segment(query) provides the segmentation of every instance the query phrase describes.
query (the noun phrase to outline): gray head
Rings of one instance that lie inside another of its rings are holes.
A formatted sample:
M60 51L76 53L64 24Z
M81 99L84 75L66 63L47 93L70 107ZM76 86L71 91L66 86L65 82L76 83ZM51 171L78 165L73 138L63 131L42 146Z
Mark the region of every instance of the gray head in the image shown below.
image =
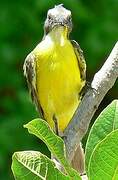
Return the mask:
M44 25L44 29L46 34L50 32L55 26L66 26L68 28L68 32L70 32L72 29L72 20L71 11L66 9L67 8L64 8L62 4L56 6L52 9L49 9L48 11L46 20Z

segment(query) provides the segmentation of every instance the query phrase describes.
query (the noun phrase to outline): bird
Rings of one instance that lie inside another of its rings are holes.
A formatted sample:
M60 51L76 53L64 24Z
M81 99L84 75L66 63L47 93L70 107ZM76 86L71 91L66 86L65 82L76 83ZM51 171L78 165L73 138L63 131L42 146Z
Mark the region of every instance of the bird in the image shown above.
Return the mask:
M71 11L65 8L60 4L51 9L48 10L46 19L44 25L44 35L42 41L28 54L26 58L23 66L24 74L27 80L28 85L32 100L36 106L37 110L39 113L41 118L45 119L56 134L59 135L64 132L64 131L68 125L72 118L81 101L82 95L82 90L86 83L86 62L82 51L79 44L74 40L70 40L69 36L73 26L72 21L72 16Z

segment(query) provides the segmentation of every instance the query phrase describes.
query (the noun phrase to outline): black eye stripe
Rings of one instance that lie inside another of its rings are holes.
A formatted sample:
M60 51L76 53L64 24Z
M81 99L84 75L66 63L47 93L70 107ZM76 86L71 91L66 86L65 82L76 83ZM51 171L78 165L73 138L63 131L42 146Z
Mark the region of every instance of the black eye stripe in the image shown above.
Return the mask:
M51 19L52 18L49 14L48 17L48 19Z
M70 16L68 16L68 20L72 20L72 17Z

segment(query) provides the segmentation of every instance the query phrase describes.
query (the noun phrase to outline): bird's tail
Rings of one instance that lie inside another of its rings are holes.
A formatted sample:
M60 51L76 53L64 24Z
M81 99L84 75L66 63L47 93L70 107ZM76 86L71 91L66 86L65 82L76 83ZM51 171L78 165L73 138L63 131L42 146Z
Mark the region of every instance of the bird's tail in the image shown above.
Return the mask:
M76 170L79 171L80 174L84 174L85 172L85 164L84 151L82 147L81 143L80 143L76 150L73 158L71 162L72 167Z

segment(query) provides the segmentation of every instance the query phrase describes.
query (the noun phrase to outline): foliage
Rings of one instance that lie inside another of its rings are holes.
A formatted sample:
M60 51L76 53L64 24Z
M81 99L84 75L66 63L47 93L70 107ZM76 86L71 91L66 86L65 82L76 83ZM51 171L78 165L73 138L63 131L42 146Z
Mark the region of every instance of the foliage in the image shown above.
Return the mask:
M52 161L48 158L39 152L35 151L30 151L18 152L14 153L13 157L12 170L14 174L15 179L24 180L36 178L37 179L50 179L48 180L57 179L64 179L62 180L71 179L77 179L79 180L80 178L79 174L73 169L72 169L70 165L66 159L65 154L65 149L64 144L62 139L56 135L55 134L50 128L46 121L45 121L41 119L35 119L33 120L24 126L24 127L28 128L29 133L33 134L39 138L44 142L45 142L47 146L55 158L59 160L62 165L64 169L64 171L68 174L67 176L61 173L56 167L53 161Z
M26 56L37 44L41 40L43 36L43 26L46 15L48 9L53 7L56 4L63 3L65 7L72 11L73 19L73 30L71 34L71 39L77 40L80 44L84 52L87 63L87 79L89 82L93 75L102 64L114 45L118 37L117 24L118 15L117 10L118 3L117 0L101 0L94 2L91 0L87 1L77 0L48 0L50 1L44 0L22 0L18 1L12 0L10 1L6 0L1 2L0 7L0 48L1 54L0 63L1 61L0 70L0 128L1 126L0 135L0 179L4 180L8 179L13 180L10 167L11 161L11 156L13 152L21 150L25 150L30 149L40 151L49 156L50 156L49 152L44 144L40 142L35 138L31 136L26 135L22 125L26 123L29 119L33 119L37 117L36 111L34 107L29 100L28 91L23 74L22 67L24 60ZM101 107L99 111L105 107L113 98L117 97L117 89L115 86L108 94L104 100Z
M39 152L37 151L21 151L23 152L18 152L14 153L13 157L13 161L12 168L14 175L15 179L24 180L36 179L37 180L44 180L48 179L55 180L69 180L69 178L70 177L66 176L59 171L58 170L55 166L54 162L52 161L48 158Z
M104 180L113 180L111 179L117 180L118 178L118 100L115 100L105 109L104 110L96 120L94 124L91 129L87 142L86 149L86 171L88 176L90 180L99 180L100 178Z
M39 138L44 142L45 142L50 151L61 164L63 168L63 170L67 175L62 172L56 168L56 164L46 156L37 151L29 151L15 152L12 158L13 160L12 165L12 169L15 179L23 180L34 179L40 179L44 180L47 179L51 180L55 179L70 180L72 179L77 180L81 179L78 173L73 169L72 169L65 156L65 152L64 143L62 139L56 135L50 128L48 124L44 120L40 119L35 119L30 122L23 127L28 129L29 133L33 134ZM96 120L91 130L87 141L86 150L86 160L85 162L86 166L86 170L89 180L99 180L100 178L104 180L108 179L109 180L113 180L111 179L118 180L118 100L115 100L102 112Z

